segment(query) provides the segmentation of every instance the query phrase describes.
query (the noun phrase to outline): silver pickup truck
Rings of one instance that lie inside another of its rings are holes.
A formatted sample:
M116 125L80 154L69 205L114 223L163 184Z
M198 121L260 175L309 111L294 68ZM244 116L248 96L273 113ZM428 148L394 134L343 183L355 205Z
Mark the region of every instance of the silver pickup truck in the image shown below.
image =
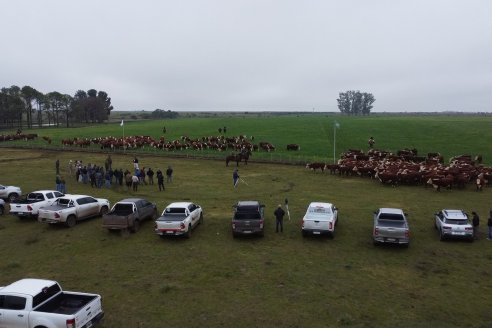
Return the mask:
M374 213L373 240L374 245L378 245L382 243L386 243L399 244L405 247L409 247L410 237L410 232L406 216L408 215L400 209L392 208L381 208Z
M0 287L0 327L17 328L36 328L40 327L53 328L85 327L87 328L96 326L104 316L101 304L101 296L96 294L62 291L60 285L55 281L40 279L22 279L4 287Z

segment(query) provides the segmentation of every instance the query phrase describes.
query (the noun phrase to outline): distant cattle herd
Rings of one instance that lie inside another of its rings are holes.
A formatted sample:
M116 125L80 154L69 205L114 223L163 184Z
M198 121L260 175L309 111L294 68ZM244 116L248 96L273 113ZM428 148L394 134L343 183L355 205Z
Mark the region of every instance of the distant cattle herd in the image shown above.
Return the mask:
M417 149L402 149L394 153L389 151L370 149L366 154L361 150L351 149L341 155L337 162L332 164L320 162L308 163L306 168L316 171L327 172L345 177L352 176L368 177L379 180L382 184L393 186L404 185L418 185L433 186L438 192L443 188L463 188L468 184L473 183L477 191L481 191L492 179L492 168L482 165L482 156L461 155L451 158L448 164L444 164L444 159L439 152L431 152L419 157ZM187 149L202 150L233 151L233 154L226 157L226 166L231 160L238 165L242 160L246 164L253 151L275 151L275 146L269 142L263 141L254 144L254 138L243 135L227 137L223 135L217 136L206 136L199 138L191 138L186 136L173 140L167 140L163 137L156 139L149 136L106 137L86 138L69 138L61 141L63 147L72 146L85 148L95 144L102 149L115 150L150 148L168 151L175 151ZM28 134L19 133L10 135L0 135L0 141L25 140L32 140L37 138L38 134ZM301 147L297 144L288 144L285 148L289 151L299 151ZM51 144L51 137L41 137L45 141Z
M438 192L443 188L463 188L470 183L474 183L477 191L481 191L492 179L492 168L481 165L482 156L461 155L451 158L448 164L444 164L444 158L438 153L429 153L425 156L417 156L417 149L403 149L394 153L381 150L371 149L366 153L360 150L350 150L342 154L341 158L335 164L316 162L307 164L306 168L315 171L328 172L342 176L358 176L376 179L383 184L392 186L403 185L418 185L433 186Z

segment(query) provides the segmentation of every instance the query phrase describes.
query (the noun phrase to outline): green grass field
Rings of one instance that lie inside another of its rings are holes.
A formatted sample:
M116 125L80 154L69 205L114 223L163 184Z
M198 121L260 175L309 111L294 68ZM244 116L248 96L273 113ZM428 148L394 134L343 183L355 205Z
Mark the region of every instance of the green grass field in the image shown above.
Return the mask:
M339 122L340 128L336 130L336 142L335 149L336 157L348 149L360 149L367 151L367 141L370 135L376 139L375 148L392 151L407 148L415 148L424 156L429 152L439 152L444 155L446 160L455 155L468 154L473 155L482 154L485 163L492 164L489 141L492 137L492 116L447 116L443 115L429 116L398 116L394 115L361 117L348 117L330 114L301 114L277 115L260 113L253 114L229 116L225 114L207 118L194 117L169 120L158 120L126 122L122 128L119 123L104 124L80 128L53 128L37 130L24 130L25 133L35 133L52 138L53 142L49 145L41 139L31 142L0 143L0 147L9 144L32 147L61 148L60 142L62 138L143 135L148 135L157 139L162 135L168 140L175 140L184 135L194 138L219 135L218 129L227 126L227 136L247 135L256 137L254 142L265 141L273 143L277 148L275 152L254 152L252 159L287 162L332 161L334 150L334 121ZM219 158L225 158L224 153L213 151L198 152L193 150L179 151L172 153L147 149L142 151L164 155L205 156ZM299 152L286 152L286 145L290 143L300 144L301 148ZM98 150L97 145L92 145L91 149ZM13 133L15 131L4 131L4 134ZM161 133L164 125L167 133Z
M129 195L144 197L156 202L160 211L171 201L192 200L204 208L205 222L195 230L190 240L179 238L160 239L153 233L153 223L147 221L138 233L125 237L102 230L100 217L80 223L72 229L47 226L32 220L20 220L9 215L0 216L0 286L25 277L37 277L57 280L68 290L95 292L102 294L106 317L101 327L320 327L335 326L358 327L489 327L492 317L490 306L492 263L492 243L485 240L487 214L490 209L490 188L476 193L471 185L463 190L444 190L439 193L421 186L391 188L365 178L333 176L309 171L300 166L258 163L240 167L239 172L247 183L232 188L232 167L226 168L222 160L183 159L138 152L140 165L163 169L172 164L176 180L161 193L156 186L142 186L137 193L127 192L125 188L95 189L68 178L67 188L69 193L83 193L107 198L113 203ZM488 118L462 117L344 118L336 118L342 126L337 132L337 149L366 148L367 136L374 135L379 149L415 147L424 152L435 150L445 154L482 153L487 163ZM333 117L267 117L260 119L185 119L165 122L166 128L177 136L187 131L190 137L211 134L220 126L226 125L232 134L252 134L278 144L296 142L289 138L295 136L302 148L299 156L323 156L314 149L326 148L329 155ZM2 148L0 156L1 183L21 186L24 192L54 187L56 158L62 163L62 173L67 175L67 161L79 159L86 163L103 164L107 154L61 151ZM410 214L411 244L409 248L374 247L371 240L372 212L379 207L400 207ZM469 212L476 211L481 215L481 239L473 243L457 241L440 242L433 225L433 212L443 208L461 208ZM265 238L232 239L230 229L231 207L236 200L256 199L265 202L267 217ZM319 238L301 238L300 221L309 202L316 200L333 202L340 210L340 221L335 239ZM108 135L120 131L119 124L83 129L43 130L40 134L58 138L79 135ZM285 198L289 199L292 221L286 220L283 234L275 234L273 211ZM162 121L126 124L125 134L137 134L162 129ZM130 168L134 153L113 154L113 167Z

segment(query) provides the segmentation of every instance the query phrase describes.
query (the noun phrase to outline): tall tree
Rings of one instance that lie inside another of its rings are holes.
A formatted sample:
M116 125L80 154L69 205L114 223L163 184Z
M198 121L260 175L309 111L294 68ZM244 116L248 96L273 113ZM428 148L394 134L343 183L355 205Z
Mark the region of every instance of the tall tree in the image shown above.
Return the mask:
M28 128L32 128L32 122L33 102L35 101L36 95L39 92L33 88L29 86L24 86L21 90L21 96L24 101L26 116L27 126Z
M372 104L376 101L373 95L369 93L362 93L359 91L350 90L348 91L339 93L339 97L337 100L339 109L341 113L351 115L358 115L360 114L365 115L369 115L370 111L373 107Z
M54 121L53 123L58 127L59 125L59 114L62 109L62 107L64 99L64 95L59 92L55 91L54 91L47 94L47 102L49 103L49 107L51 110L51 114Z
M60 101L60 107L62 112L64 113L66 122L66 127L69 127L69 120L72 108L72 105L73 99L70 95L66 94L65 94L61 96Z

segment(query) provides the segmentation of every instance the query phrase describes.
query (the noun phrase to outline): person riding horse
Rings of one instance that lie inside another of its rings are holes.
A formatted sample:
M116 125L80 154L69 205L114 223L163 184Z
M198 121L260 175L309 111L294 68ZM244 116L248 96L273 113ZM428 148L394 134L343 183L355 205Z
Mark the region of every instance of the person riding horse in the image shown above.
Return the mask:
M234 161L236 162L236 166L238 166L240 162L244 160L245 164L247 165L249 158L250 154L251 156L251 151L250 151L245 147L244 147L240 150L242 151L238 154L233 154L229 156L226 157L226 165L227 167L230 161Z

